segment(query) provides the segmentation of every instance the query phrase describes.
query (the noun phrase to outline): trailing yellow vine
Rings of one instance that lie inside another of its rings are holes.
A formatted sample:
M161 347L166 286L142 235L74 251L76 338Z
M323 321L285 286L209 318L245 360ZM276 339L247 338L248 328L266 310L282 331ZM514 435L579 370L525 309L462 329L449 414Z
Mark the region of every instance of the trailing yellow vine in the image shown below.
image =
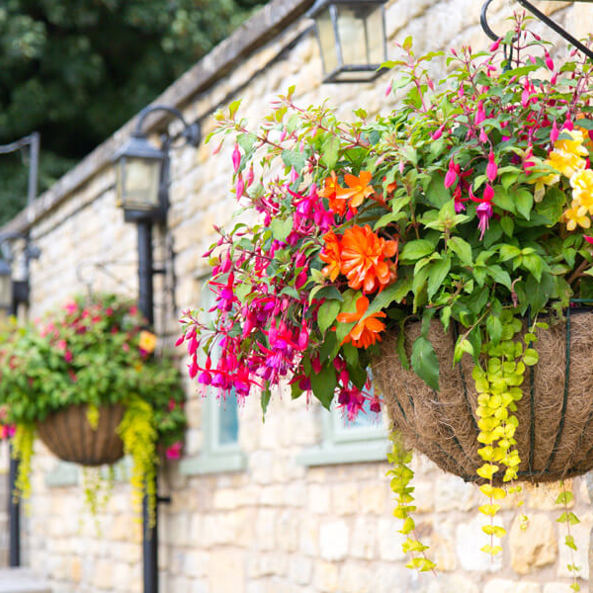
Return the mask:
M155 521L156 493L156 469L158 462L156 451L156 445L158 434L154 419L154 412L150 404L138 398L134 398L128 404L123 418L117 430L124 444L124 451L132 457L133 463L131 481L133 492L134 504L138 510L142 502L143 495L146 494L148 500L149 518L150 525L154 527Z
M10 494L16 499L22 498L26 499L29 498L31 491L30 477L31 469L31 462L33 451L34 433L34 429L33 425L24 423L16 426L12 442L12 454L13 458L18 459L19 463L15 486L15 491Z

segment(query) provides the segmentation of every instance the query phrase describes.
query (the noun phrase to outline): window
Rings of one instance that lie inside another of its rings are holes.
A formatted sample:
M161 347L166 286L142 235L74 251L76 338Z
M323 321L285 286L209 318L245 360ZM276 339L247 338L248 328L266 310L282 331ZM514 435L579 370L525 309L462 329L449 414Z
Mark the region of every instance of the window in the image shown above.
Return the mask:
M365 405L365 413L359 413L355 421L349 421L335 404L335 399L330 411L320 407L323 439L320 445L312 447L302 452L297 459L299 463L308 466L379 461L384 461L389 447L386 415L382 414L377 415L369 410L369 404L368 399Z
M208 388L206 397L202 400L203 410L203 419L202 423L203 439L202 449L198 456L182 460L180 464L180 473L187 475L243 471L246 466L246 458L239 446L239 426L238 405L233 392L224 401L217 398L214 389ZM205 287L202 291L202 304L206 310L214 305L214 295Z

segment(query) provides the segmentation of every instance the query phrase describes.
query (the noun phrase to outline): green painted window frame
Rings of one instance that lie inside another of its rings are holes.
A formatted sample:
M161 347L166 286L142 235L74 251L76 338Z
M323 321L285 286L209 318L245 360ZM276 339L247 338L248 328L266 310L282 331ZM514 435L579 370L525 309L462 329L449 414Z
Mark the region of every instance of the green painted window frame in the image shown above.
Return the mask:
M376 462L385 461L389 446L388 432L384 422L378 421L376 425L346 427L341 411L333 404L330 411L319 406L322 425L322 442L303 451L297 456L297 462L308 467L354 463Z

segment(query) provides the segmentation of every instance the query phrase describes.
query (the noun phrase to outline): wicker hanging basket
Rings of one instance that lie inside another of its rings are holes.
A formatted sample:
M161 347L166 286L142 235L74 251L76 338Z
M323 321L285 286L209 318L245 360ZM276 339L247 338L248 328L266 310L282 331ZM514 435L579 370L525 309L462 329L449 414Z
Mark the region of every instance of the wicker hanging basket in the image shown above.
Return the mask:
M519 423L515 436L520 459L519 480L534 482L553 481L580 475L593 468L593 313L574 311L568 313L566 323L558 323L546 330L538 330L535 347L539 354L539 364L526 370L522 399L517 403L518 409L516 413ZM453 365L454 338L453 331L445 333L440 322L432 322L429 334L440 364L439 393L433 390L410 370L403 369L396 351L395 334L386 338L382 345L382 355L373 367L374 376L386 402L394 427L403 436L405 444L423 453L444 470L462 477L466 481L482 482L475 470L484 463L478 454L477 398L472 377L473 360L467 354L458 365ZM405 347L409 359L413 342L420 334L420 323L413 323L406 328ZM495 483L501 484L501 473L494 476Z
M51 414L37 426L38 434L46 446L59 458L65 461L73 462L88 466L95 466L114 463L123 457L123 443L115 430L122 421L125 409L121 404L99 407L99 421L95 430L89 423L87 417L87 405L73 405Z

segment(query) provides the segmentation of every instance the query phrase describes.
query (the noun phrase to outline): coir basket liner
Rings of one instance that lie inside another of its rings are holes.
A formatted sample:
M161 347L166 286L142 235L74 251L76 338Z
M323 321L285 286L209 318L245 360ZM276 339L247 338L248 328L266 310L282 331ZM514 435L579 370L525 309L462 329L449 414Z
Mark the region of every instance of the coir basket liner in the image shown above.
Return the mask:
M572 311L565 322L558 323L546 330L538 330L535 347L539 354L539 364L526 370L522 398L518 403L517 419L520 423L515 436L520 457L519 480L537 482L553 481L582 474L593 468L593 313ZM473 359L466 354L458 365L453 366L454 336L453 329L446 334L439 322L433 322L428 333L440 363L439 393L433 390L411 370L403 369L396 349L396 335L391 335L382 342L382 355L372 367L378 386L384 397L395 429L400 432L406 444L425 454L445 471L458 475L467 481L481 481L475 470L484 463L478 454L476 405L477 398L472 377ZM420 323L411 323L406 327L405 349L409 359L413 342L420 334ZM502 473L493 478L500 485Z
M88 405L73 405L51 414L37 426L39 436L46 446L60 459L88 466L95 466L113 463L123 457L123 444L116 431L123 418L124 408L121 404L109 406L103 406L99 408L99 419L96 429L89 424L87 416Z

